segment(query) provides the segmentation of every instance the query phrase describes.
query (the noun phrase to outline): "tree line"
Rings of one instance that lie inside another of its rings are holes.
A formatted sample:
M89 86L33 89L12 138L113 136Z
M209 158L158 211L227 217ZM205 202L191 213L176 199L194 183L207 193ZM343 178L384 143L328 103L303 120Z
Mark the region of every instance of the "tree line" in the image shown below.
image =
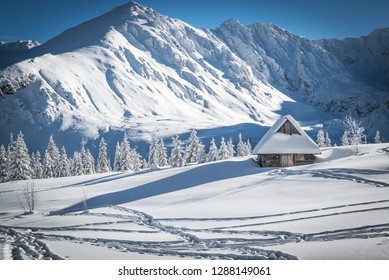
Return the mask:
M144 158L137 152L136 147L132 148L127 135L125 132L121 142L117 142L116 147L113 166L111 164L107 152L107 145L103 137L101 138L98 150L98 157L96 161L91 152L82 145L81 150L73 152L73 157L69 158L65 147L59 149L56 144L52 135L50 136L47 147L45 151L43 159L39 151L29 154L27 146L25 142L23 133L20 131L15 141L11 132L10 139L7 149L2 144L0 147L0 182L48 178L52 178L83 175L116 171L120 172L129 171L136 171L152 167L162 167L167 166L178 167L182 167L189 164L228 159L235 155L239 157L246 156L251 154L251 145L248 139L245 143L239 133L239 140L236 146L236 150L231 138L226 142L223 136L218 148L213 137L207 152L205 146L197 135L196 131L192 130L186 147L177 135L172 138L172 142L170 156L168 155L163 138L158 139L155 133L152 133L149 148L148 158Z
M363 144L367 144L367 139L364 128L359 121L355 119L350 115L346 115L343 120L343 124L345 128L344 132L340 140L342 146L346 146L350 145L354 147L353 148L356 155L359 151L359 145ZM323 129L319 129L317 135L317 143L319 147L330 147L332 146L330 137L328 132L324 133ZM374 143L382 143L380 133L377 129L374 139Z

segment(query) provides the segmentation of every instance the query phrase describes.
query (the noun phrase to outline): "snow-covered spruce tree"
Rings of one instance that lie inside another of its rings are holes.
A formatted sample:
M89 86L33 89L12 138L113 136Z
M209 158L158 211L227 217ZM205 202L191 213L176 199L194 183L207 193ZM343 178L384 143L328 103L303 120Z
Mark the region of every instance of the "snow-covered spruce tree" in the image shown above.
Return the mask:
M167 150L164 144L164 142L162 138L161 138L159 142L159 146L158 149L159 153L159 157L158 162L159 162L159 166L164 167L162 166L167 166L168 164L167 154Z
M187 163L193 163L198 162L200 161L201 153L202 149L203 149L202 144L198 136L197 137L197 132L193 129L189 138L189 142L190 142L186 149L185 154L185 158Z
M245 145L246 146L245 149L245 155L247 156L252 154L252 147L249 139L248 139Z
M70 168L70 162L67 156L66 150L64 146L61 148L60 163L60 177L66 177L71 175Z
M91 153L89 149L87 149L86 152L86 162L84 166L84 170L85 174L94 174L95 172L95 163L94 158Z
M82 174L88 174L86 168L88 163L87 162L87 154L84 146L83 144L80 152L81 161L82 165Z
M7 172L6 170L7 174L8 177L8 173L11 163L12 161L13 163L13 153L15 149L16 145L16 142L13 137L13 133L10 133L10 138L7 149Z
M246 153L247 149L245 144L242 139L242 135L243 134L239 133L239 140L237 146L237 157L241 157L246 156Z
M380 133L377 129L374 139L374 143L382 143L380 135Z
M121 163L121 146L119 142L117 142L115 152L114 167L114 171L120 172L121 170L122 172Z
M200 143L199 154L198 158L198 162L201 163L207 162L207 155L205 151L205 146L201 141Z
M109 162L107 158L107 150L106 143L103 137L102 137L100 141L99 148L98 156L98 160L96 168L97 173L102 173L111 171L111 168Z
M121 171L128 171L133 170L133 154L131 150L130 143L129 145L127 134L125 133L123 137L123 141L120 146L120 163Z
M33 178L33 172L31 168L31 164L29 155L27 147L25 143L23 133L19 132L16 142L15 150L13 152L13 157L8 170L8 181L23 180L28 180Z
M342 136L341 139L341 145L344 146L350 145L350 142L346 131L345 131Z
M11 160L13 151L15 150L16 142L13 138L13 133L10 133L10 139L7 149L7 157L10 161Z
M182 147L182 143L177 134L176 137L172 137L172 148L170 158L170 163L172 167L181 167L185 166L186 160L185 162L184 154L185 154Z
M6 151L3 144L2 146L1 144L0 149L0 183L3 182L5 182L7 177L7 158Z
M216 139L212 138L209 149L207 156L207 162L214 161L218 160L219 156L219 150L217 146L216 145L215 140Z
M141 155L137 152L136 147L132 149L131 150L132 156L131 156L133 161L132 162L132 167L134 171L138 171L142 169L142 159Z
M228 149L224 139L224 137L221 138L221 143L219 149L219 156L218 160L224 160L228 158L229 152L228 154Z
M148 161L148 165L151 167L155 166L159 166L159 155L160 153L158 149L159 147L158 140L154 131L151 136L151 140L149 148Z
M346 115L344 119L343 124L345 125L346 129L346 133L347 133L350 144L354 146L354 153L357 154L359 153L359 145L363 143L363 139L365 138L364 129L361 125L361 123L355 119L350 116L352 115Z
M230 158L234 157L235 152L234 150L234 146L233 142L231 138L230 137L227 143L228 154L228 158Z
M30 159L31 165L31 167L33 171L33 179L39 179L43 178L43 168L41 162L41 156L39 151L37 151L35 155L33 152Z
M46 178L59 177L60 175L60 160L59 151L54 141L53 136L52 134L49 139L49 142L45 152L44 160L43 165L43 177Z
M141 162L141 169L145 169L149 168L149 167L148 163L146 159L142 159Z
M324 147L326 146L325 141L325 135L323 130L321 129L319 129L317 135L317 143L319 147Z
M76 151L73 155L71 169L71 174L74 176L83 175L83 166L81 157L80 153Z
M329 134L330 133L326 132L325 141L325 147L331 147L332 146L330 136L329 138Z

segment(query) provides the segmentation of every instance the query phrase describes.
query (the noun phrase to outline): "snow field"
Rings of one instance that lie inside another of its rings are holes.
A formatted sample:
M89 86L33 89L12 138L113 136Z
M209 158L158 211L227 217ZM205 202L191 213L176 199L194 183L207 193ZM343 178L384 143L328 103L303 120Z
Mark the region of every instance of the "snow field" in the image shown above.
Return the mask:
M389 243L389 158L387 144L361 145L361 155L352 155L352 147L326 148L313 165L284 168L258 168L253 160L249 157L188 166L181 168L165 168L135 173L108 173L83 176L36 180L35 184L39 189L39 202L36 213L23 216L16 195L25 182L21 181L0 184L0 255L2 259L155 259L199 258L216 259L388 259ZM87 194L88 212L83 207L83 189Z

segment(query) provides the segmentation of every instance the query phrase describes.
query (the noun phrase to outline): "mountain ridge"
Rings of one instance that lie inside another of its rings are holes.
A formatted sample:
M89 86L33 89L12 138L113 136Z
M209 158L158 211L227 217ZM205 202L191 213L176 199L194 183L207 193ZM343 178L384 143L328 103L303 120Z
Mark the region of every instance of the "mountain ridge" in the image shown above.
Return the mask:
M346 64L333 54L337 41L311 41L271 24L254 23L246 27L233 20L227 21L215 30L197 29L179 20L163 16L151 9L132 2L115 8L110 12L67 30L43 44L25 52L15 60L23 59L0 70L0 87L4 95L0 100L0 123L5 133L1 135L0 143L7 143L8 133L26 129L31 139L36 130L47 136L52 133L59 135L76 135L77 142L92 140L116 131L126 131L135 139L147 141L149 132L156 130L163 137L169 137L177 133L184 133L192 128L205 129L221 126L229 127L241 123L254 123L260 126L269 126L281 115L287 113L296 114L298 119L314 132L317 127L324 124L336 135L340 134L339 118L346 113L356 113L358 104L371 104L366 108L360 106L360 114L370 134L387 122L389 102L385 94L386 87L376 90L349 71ZM43 148L36 143L35 148ZM362 95L359 85L364 91Z

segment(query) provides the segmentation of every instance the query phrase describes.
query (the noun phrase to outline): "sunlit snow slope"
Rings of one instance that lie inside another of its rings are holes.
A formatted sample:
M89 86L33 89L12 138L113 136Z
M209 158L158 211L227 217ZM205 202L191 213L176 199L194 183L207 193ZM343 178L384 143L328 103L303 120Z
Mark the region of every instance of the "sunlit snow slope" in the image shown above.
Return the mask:
M79 148L79 143L105 135L108 140L115 139L115 131L127 130L132 139L145 140L154 129L160 137L181 133L193 128L200 129L231 126L242 123L254 123L260 126L270 126L280 115L291 114L299 121L312 125L326 123L339 134L339 122L332 121L370 101L361 114L368 125L368 131L372 134L387 121L387 88L383 87L378 90L358 79L336 55L324 48L333 49L335 44L315 42L292 34L273 25L254 24L246 27L231 19L215 30L196 29L181 21L161 15L146 7L133 3L128 3L98 17L66 31L42 45L27 50L13 51L0 51L0 86L4 95L0 98L0 122L1 128L0 143L8 143L9 132L23 131L27 142L32 149L44 149L49 135L53 133L60 145L69 143L66 139L71 139L74 147L68 147L70 152Z

